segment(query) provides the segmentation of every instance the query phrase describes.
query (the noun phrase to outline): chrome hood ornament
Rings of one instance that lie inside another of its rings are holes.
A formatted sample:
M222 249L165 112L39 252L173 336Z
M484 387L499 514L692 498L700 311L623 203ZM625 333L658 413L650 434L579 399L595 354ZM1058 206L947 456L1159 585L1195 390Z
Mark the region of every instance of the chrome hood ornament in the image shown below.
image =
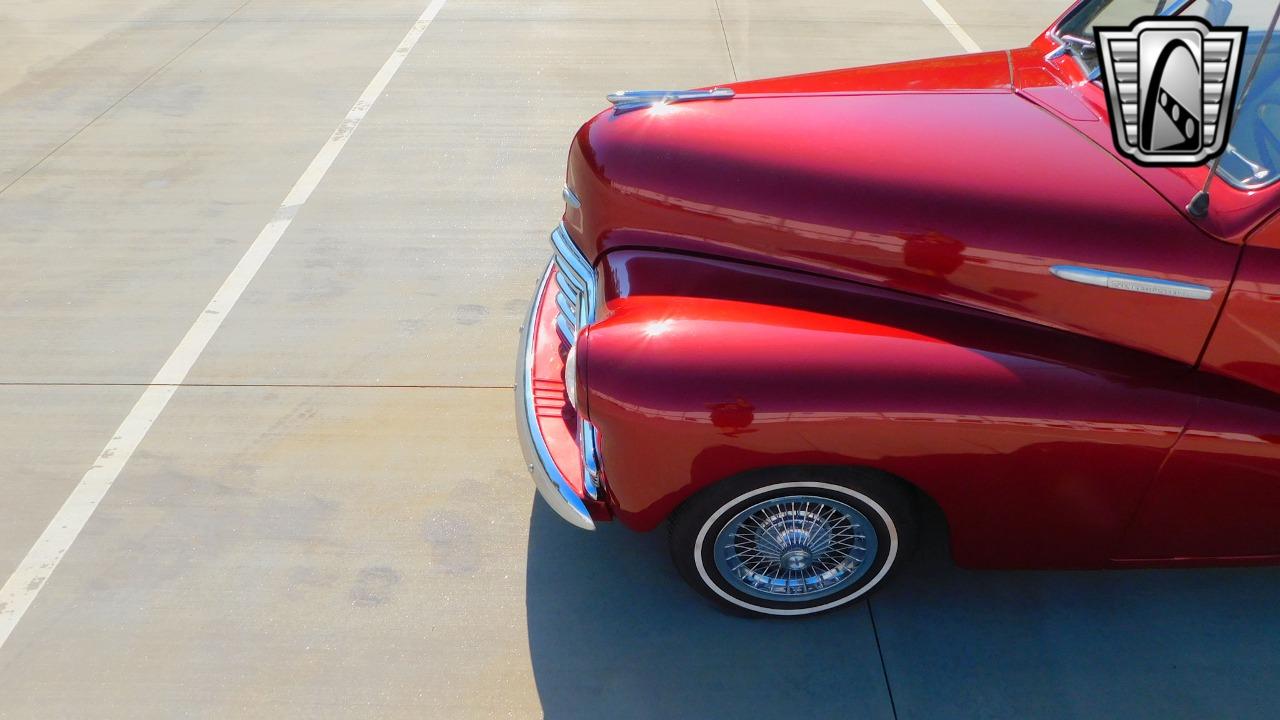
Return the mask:
M717 87L706 90L639 90L619 91L611 94L606 97L614 106L615 115L655 105L701 100L733 98L735 91L729 88Z

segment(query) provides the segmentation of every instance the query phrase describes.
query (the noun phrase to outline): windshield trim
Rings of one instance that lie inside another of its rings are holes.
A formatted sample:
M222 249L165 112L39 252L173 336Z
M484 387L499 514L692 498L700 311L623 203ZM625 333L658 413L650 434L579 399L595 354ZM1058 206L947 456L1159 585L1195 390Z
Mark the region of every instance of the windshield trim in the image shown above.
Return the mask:
M1069 46L1067 40L1096 48L1096 39L1059 32L1061 28L1089 8L1105 0L1093 0L1095 1L1082 3L1066 15L1048 31L1048 36L1059 46L1044 56L1046 61L1064 55L1070 55L1085 74L1089 82L1101 82L1101 72L1099 65L1091 69L1085 65L1080 55ZM1171 16L1181 11L1195 0L1175 0L1155 14L1160 17Z

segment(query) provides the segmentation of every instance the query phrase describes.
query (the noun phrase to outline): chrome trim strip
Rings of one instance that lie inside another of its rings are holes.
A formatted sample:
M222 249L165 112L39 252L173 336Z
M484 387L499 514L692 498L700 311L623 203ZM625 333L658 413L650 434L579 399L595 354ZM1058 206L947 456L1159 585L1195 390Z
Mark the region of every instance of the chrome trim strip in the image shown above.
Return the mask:
M575 343L577 332L571 321L562 314L556 317L556 325L563 338L571 345Z
M561 312L576 320L578 311L576 306L562 290L557 292L556 297L556 303Z
M615 115L659 104L665 104L712 99L728 99L734 97L735 93L731 88L716 87L708 90L640 90L618 91L607 96L608 101L614 105Z
M600 467L598 451L598 440L594 426L588 421L582 420L579 427L580 442L584 463L584 486L589 495L594 499L599 499L600 477Z
M562 195L567 205L575 209L581 209L581 202L577 195L566 185L562 188Z
M578 276L567 258L562 257L561 253L558 250L553 260L560 272L557 276L557 281L563 280L564 282L560 284L565 292L572 292L580 294L587 292L587 284L582 278Z
M581 252L573 242L562 223L552 232L551 237L557 260L563 260L561 267L567 271L571 280L579 287L586 290L590 284L587 280L594 277L594 271Z
M1172 281L1163 279L1125 274L1085 267L1062 265L1055 265L1050 268L1050 272L1056 277L1073 282L1111 289L1188 299L1203 300L1211 299L1213 292L1211 288L1202 285Z
M573 241L564 225L560 225L552 231L551 239L554 251L553 261L558 271L557 282L561 289L561 296L557 296L557 304L560 311L556 321L560 333L570 345L576 345L578 330L589 326L595 320L596 298L596 272ZM593 499L600 498L601 482L600 462L596 444L597 438L594 427L585 420L580 420L578 438L583 461L585 491Z
M534 328L541 299L548 288L552 266L550 262L540 282L523 329L517 365L515 396L518 434L524 458L538 490L551 508L566 521L582 529L592 530L596 527L582 499L577 496L558 469L538 429L532 387L532 374L534 350Z

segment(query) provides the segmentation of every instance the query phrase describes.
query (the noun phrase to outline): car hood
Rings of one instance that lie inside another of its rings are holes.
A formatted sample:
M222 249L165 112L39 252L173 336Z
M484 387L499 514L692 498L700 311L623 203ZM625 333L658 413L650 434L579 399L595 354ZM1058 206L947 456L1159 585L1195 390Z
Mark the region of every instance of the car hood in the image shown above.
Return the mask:
M873 92L916 92L1009 91L1011 86L1011 73L1008 53L1000 51L844 69L740 82L728 85L740 94L795 94Z
M745 260L876 285L1077 330L1060 298L1042 293L1050 266L1061 263L1125 269L1142 253L1163 252L1174 271L1196 272L1193 244L1199 232L1124 164L1049 110L1008 88L1009 69L1002 53L956 59L960 66L925 72L928 62L743 83L734 98L671 104L617 114L608 110L582 126L571 149L567 182L582 204L566 211L565 222L589 259L620 247L662 248ZM1179 357L1189 350L1156 348Z

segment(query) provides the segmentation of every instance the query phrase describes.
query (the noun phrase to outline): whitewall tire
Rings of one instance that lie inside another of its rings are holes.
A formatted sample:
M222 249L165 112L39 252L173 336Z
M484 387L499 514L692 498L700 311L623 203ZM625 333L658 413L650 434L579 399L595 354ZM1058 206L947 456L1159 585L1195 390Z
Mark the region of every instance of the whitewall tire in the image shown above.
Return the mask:
M852 603L882 585L914 543L915 532L910 491L899 480L870 470L805 466L752 472L722 482L689 499L672 517L670 541L673 560L684 578L698 591L732 613L778 617L813 615Z

